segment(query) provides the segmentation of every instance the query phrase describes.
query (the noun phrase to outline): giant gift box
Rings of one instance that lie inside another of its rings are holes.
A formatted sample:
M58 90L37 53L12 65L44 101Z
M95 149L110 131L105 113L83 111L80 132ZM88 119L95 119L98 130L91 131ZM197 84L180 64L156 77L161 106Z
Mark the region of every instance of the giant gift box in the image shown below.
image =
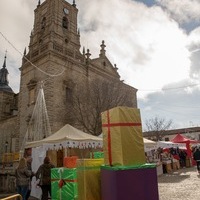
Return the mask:
M106 111L102 113L102 118L103 140L103 145L104 153L105 165L115 166L116 165L124 165L126 166L142 164L146 163L144 149L144 145L142 133L141 119L140 114L140 110L136 108L122 107L116 107Z
M98 159L99 158L104 158L104 152L90 152L90 158Z
M156 166L155 164L144 164L142 165L138 165L132 166L126 167L128 166L117 166L113 167L107 166L102 166L101 169L101 182L102 200L159 200L158 185L157 177Z
M101 188L100 175L100 168L104 161L103 159L78 159L77 162L77 170L78 190L78 200L101 200L101 191L100 186Z
M70 200L74 200L76 199L78 195L77 182L77 173L76 168L71 169L62 167L63 168L52 168L51 171L51 186L52 192L51 199L54 200L63 200L61 199Z

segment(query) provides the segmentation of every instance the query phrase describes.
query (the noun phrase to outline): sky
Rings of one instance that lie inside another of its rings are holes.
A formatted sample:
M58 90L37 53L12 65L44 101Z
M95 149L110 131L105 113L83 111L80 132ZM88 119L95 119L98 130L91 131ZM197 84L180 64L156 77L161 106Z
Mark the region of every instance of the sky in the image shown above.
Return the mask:
M76 0L77 8L79 9L78 18L78 26L80 31L81 41L81 48L90 49L91 58L95 58L99 56L101 43L104 39L106 47L106 55L113 65L116 64L122 81L138 89L137 96L139 110L140 109L143 126L144 128L147 120L157 117L167 121L172 120L173 124L172 128L184 128L200 126L200 29L200 0L108 0ZM38 0L0 0L0 67L4 66L3 65L5 53L7 50L7 68L9 72L9 84L15 92L19 92L21 60L25 47L28 49L30 34L33 27L34 17L34 10L38 4ZM66 0L71 4L73 0Z

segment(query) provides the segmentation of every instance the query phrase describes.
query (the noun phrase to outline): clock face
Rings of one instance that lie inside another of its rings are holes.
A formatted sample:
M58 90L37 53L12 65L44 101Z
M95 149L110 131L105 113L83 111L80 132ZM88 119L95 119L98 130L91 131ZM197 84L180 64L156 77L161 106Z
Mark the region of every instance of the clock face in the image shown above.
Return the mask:
M69 14L69 10L66 8L63 9L63 10L65 14Z

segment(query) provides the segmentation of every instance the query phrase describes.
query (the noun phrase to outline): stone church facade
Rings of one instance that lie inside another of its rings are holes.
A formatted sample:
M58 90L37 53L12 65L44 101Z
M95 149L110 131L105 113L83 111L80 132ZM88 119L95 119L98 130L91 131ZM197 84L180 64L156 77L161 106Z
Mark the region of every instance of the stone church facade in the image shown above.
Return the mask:
M18 151L29 125L31 116L34 108L38 92L42 83L43 87L52 134L68 123L72 125L77 126L75 120L69 121L70 98L76 85L83 85L83 90L86 90L87 83L99 79L103 81L109 81L117 84L120 83L126 92L127 103L123 106L137 107L136 89L124 83L120 79L120 75L118 74L116 65L113 65L106 56L106 46L104 40L100 46L100 52L98 58L91 59L91 54L89 50L81 49L80 38L81 36L78 27L77 19L78 15L78 10L76 6L75 1L71 4L63 0L46 0L40 4L40 0L35 10L34 25L30 38L29 48L27 52L25 51L20 70L21 72L20 89L19 94L14 94L12 90L8 85L8 82L3 82L1 77L0 80L3 87L0 87L0 134L1 142L0 157L5 151L5 141L7 141L7 151L11 152ZM5 87L9 87L9 91L4 90ZM7 68L3 65L2 70ZM7 102L10 102L6 108Z

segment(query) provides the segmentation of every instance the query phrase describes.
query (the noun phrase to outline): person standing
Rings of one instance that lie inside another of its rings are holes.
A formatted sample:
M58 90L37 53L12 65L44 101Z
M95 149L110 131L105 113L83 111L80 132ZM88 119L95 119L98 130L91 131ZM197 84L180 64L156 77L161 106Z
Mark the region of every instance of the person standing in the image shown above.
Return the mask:
M51 168L54 168L55 167L51 162L50 158L47 155L44 159L44 160L43 164L39 167L36 173L36 179L40 179L40 180L39 184L42 190L42 200L48 200L48 196L50 195L51 197Z
M197 170L199 174L200 172L200 152L199 147L197 147L195 152L193 153L193 157L196 162L197 166Z
M186 151L185 151L181 149L179 150L180 164L182 168L185 167L186 167L186 159L187 155Z
M34 173L32 171L32 165L31 167L32 163L32 159L33 158L29 157L27 159L27 165L28 169L32 172L32 175L29 180L29 185L28 190L26 196L26 200L28 200L30 196L31 192L31 184L32 178L34 175Z
M26 196L28 191L29 186L30 178L33 174L32 174L31 170L29 170L27 166L27 162L25 158L21 158L19 162L19 164L15 171L16 183L18 195L19 194L21 195L23 200L26 200Z

